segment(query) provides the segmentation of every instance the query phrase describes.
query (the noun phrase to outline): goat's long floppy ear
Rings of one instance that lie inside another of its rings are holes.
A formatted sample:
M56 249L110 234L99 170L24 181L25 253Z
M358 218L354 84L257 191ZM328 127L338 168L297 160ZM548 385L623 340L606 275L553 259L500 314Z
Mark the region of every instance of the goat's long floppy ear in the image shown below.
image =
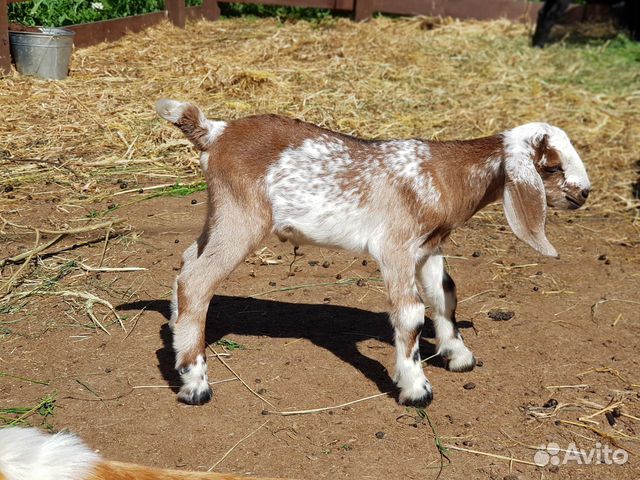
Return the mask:
M503 197L503 203L505 215L510 226L517 237L544 255L557 257L558 255L555 249L547 239L545 233L546 211L546 196L543 182L533 163L533 159L507 158L505 168L506 180Z

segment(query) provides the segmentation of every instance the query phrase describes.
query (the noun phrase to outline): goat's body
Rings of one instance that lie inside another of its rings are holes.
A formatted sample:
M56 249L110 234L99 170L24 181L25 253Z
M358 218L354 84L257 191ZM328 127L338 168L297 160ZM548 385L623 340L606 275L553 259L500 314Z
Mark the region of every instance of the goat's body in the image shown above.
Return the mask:
M200 162L208 182L209 208L206 224L197 242L184 252L182 270L175 283L171 321L177 367L184 383L178 396L187 403L200 404L212 398L207 379L204 332L208 304L218 284L271 232L296 245L308 243L370 253L379 264L389 297L391 322L395 331L396 359L395 380L400 389L399 401L406 404L425 405L432 401L431 387L423 371L418 350L425 310L420 291L432 307L438 352L452 371L472 370L476 361L457 330L455 318L456 299L455 284L445 270L440 246L450 233L486 205L504 196L506 217L517 235L545 255L557 255L543 233L546 210L544 182L537 170L561 161L556 146L565 152L563 181L550 172L544 180L555 188L560 202L579 202L577 191L586 199L588 180L580 159L563 132L545 124L529 124L497 135L473 140L442 142L417 140L365 141L281 116L254 116L230 122L211 122L195 105L162 99L156 106L160 115L176 124L201 151Z
M272 231L282 239L293 243L335 247L378 255L390 233L403 236L394 240L400 242L422 240L421 244L437 245L451 231L469 218L478 210L502 195L499 151L502 147L502 138L495 136L461 142L432 142L414 139L395 141L368 141L336 133L302 122L284 117L269 115L250 117L229 123L218 137L212 149L208 152L205 172L210 186L210 196L215 199L221 183L228 182L228 188L244 197L258 196L270 221ZM442 194L444 188L452 185L461 190L476 193L471 197L457 198ZM400 226L393 223L401 218L411 220ZM256 175L260 181L246 179ZM362 215L363 208L369 213L366 217Z

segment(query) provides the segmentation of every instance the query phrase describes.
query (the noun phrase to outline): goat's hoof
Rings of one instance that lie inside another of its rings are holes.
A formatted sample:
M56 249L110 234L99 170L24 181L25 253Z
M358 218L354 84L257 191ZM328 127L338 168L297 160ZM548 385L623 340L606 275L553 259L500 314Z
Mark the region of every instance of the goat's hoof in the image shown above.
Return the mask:
M476 360L472 353L469 358L458 357L451 359L446 359L446 366L449 371L456 372L467 372L473 370L476 364Z
M439 353L444 360L447 370L454 372L465 372L473 370L476 364L476 360L473 354L462 342L458 340L449 348L443 348Z
M414 388L409 392L401 391L399 397L399 404L420 408L426 408L433 400L433 395L430 383L427 381L418 389Z
M191 405L202 405L208 402L212 399L213 393L211 387L207 385L206 388L190 388L183 386L178 394L178 399L182 402Z

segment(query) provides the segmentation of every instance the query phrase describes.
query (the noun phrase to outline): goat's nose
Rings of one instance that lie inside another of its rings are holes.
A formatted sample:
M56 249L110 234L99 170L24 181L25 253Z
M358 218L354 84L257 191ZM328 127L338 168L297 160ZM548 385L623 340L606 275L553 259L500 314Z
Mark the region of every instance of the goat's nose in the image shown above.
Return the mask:
M586 200L588 198L590 191L590 189L586 188L581 191L581 196Z

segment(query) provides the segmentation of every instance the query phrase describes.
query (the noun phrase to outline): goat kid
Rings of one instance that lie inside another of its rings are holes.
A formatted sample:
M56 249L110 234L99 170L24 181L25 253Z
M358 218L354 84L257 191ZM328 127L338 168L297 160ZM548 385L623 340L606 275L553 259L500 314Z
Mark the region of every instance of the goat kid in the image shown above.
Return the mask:
M11 427L0 429L0 480L253 480L269 480L217 473L181 471L153 468L134 464L105 460L89 448L77 437L71 433L63 432L52 435L34 428Z
M418 286L433 309L437 349L451 371L473 370L476 361L456 327L456 286L444 267L441 245L451 232L488 204L502 198L506 218L515 235L544 255L558 256L545 234L546 207L576 209L583 205L591 188L583 163L563 130L543 123L531 123L488 137L472 140L443 142L416 140L368 141L337 133L304 122L274 115L259 115L228 122L208 120L195 104L162 99L155 106L160 116L177 126L200 151L200 163L208 183L208 214L201 236L184 252L182 268L174 284L171 323L177 368L183 382L178 398L189 404L202 404L210 400L213 392L208 384L204 334L207 309L216 288L270 232L296 245L313 244L369 253L378 263L388 292L391 322L395 331L396 363L395 379L401 404L425 406L432 400L432 388L422 369L419 351L419 342L426 312Z

